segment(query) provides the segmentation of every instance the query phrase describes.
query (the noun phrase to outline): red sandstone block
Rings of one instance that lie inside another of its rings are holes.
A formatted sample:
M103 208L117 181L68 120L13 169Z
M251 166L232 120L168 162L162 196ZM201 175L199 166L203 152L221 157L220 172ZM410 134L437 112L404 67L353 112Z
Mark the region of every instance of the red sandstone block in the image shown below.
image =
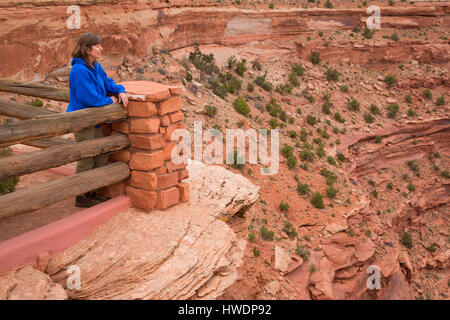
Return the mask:
M128 107L127 108L128 112L128 116L145 117L151 117L157 115L157 109L155 104L151 102L150 102L129 101Z
M170 142L168 143L167 143L163 150L164 154L164 160L170 160L172 159L171 155L173 148L177 146L177 142ZM182 152L179 154L183 154Z
M176 164L171 161L166 161L165 164L166 169L167 167L168 172L172 172L178 170L183 169L188 165L184 163L178 164Z
M166 128L165 138L167 141L171 141L172 136L173 132L177 129L182 129L184 128L184 124L182 122L178 122L178 123L172 125Z
M155 168L155 173L159 175L159 174L163 174L167 172L167 168L165 167L161 167L156 169Z
M170 120L168 116L166 115L161 118L161 123L160 125L164 127L166 127L170 125Z
M181 171L178 171L179 175L179 180L183 180L189 178L189 171L186 169L185 169Z
M182 104L182 100L180 96L174 96L164 101L159 103L158 111L159 115L163 115L168 113L175 112L179 110Z
M122 133L127 134L129 133L129 126L128 122L124 121L120 122L112 123L112 130Z
M160 127L159 130L160 133L164 134L166 132L166 128L164 127Z
M165 143L162 134L131 134L128 136L131 146L134 147L142 149L147 149L151 150L160 148L164 147Z
M166 188L174 186L178 184L178 172L171 172L173 173L169 173L156 176L158 177L158 185L157 183L158 189L165 189L167 189Z
M152 119L131 119L130 122L130 132L135 133L158 133L160 124L160 119L156 118Z
M158 194L157 208L160 209L165 209L178 203L179 201L179 190L175 187L173 187L168 189L160 191Z
M100 188L96 190L97 194L111 198L117 197L117 196L125 194L125 186L126 188L125 182L119 182L112 185Z
M184 119L184 118L183 114L179 111L178 112L169 114L169 118L172 123L180 121Z
M126 163L130 161L131 155L129 151L127 150L122 150L112 154L109 156L109 160L112 162L126 162Z
M182 87L180 86L168 86L168 87L170 91L171 95L178 95L182 93Z
M156 152L137 152L132 154L131 159L129 165L131 169L140 170L152 170L159 167L163 166L164 162L164 155L163 151L158 151Z
M127 186L126 189L126 193L130 199L133 206L144 210L150 210L155 207L156 204L158 199L157 193L145 190L139 189L133 187Z
M175 187L177 187L180 193L180 199L178 199L182 202L185 202L189 200L190 196L190 192L189 194L190 189L190 185L187 183L180 183Z
M147 81L127 81L122 83L121 83L125 88L130 100L141 101L160 101L166 99L170 97L170 93L169 88L165 85L153 82Z
M131 177L128 183L132 186L147 190L156 190L157 186L157 176L155 172L142 171L132 170L131 173Z

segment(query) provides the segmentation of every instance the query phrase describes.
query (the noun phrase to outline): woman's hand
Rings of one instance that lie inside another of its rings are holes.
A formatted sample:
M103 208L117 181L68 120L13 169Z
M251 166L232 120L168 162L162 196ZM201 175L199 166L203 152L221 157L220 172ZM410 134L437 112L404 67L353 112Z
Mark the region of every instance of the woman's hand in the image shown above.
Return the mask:
M116 96L111 96L111 98L113 102L114 103L118 103L118 100Z
M127 108L128 102L128 97L126 93L123 92L119 94L118 99L119 103L123 103L124 107Z

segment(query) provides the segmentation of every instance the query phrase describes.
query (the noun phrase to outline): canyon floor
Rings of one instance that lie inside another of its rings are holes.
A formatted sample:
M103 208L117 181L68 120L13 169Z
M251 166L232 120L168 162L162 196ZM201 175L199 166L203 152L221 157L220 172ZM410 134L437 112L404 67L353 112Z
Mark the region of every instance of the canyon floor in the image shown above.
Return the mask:
M115 42L105 45L105 57L100 61L108 75L117 81L146 80L183 86L183 111L186 126L191 132L195 121L202 121L204 130L214 128L224 131L229 128L280 129L280 170L274 175L262 175L262 165L245 163L242 167L220 164L225 168L246 178L259 189L259 199L224 221L246 245L234 282L226 287L217 299L429 299L448 300L450 296L450 179L449 44L450 8L447 3L422 2L414 3L396 1L394 7L382 1L368 1L381 7L382 28L374 31L366 28L365 5L358 8L356 4L335 5L335 9L326 9L322 4L309 4L310 9L277 5L271 10L268 3L256 5L223 1L215 4L200 1L198 6L191 6L184 1L170 1L150 10L164 12L159 19L166 24L158 30L160 35L146 34L147 50L136 49L133 41L116 36ZM62 64L55 66L49 61L45 66L34 66L42 84L67 87L70 69ZM366 283L368 266L377 266L381 272L381 290L369 290ZM64 112L67 104L43 99L43 108ZM2 94L0 98L23 103L31 103L30 98L13 94ZM108 3L91 7L88 17L106 20L100 12ZM144 10L136 4L126 4L126 13ZM172 43L163 41L174 29L178 37ZM225 18L228 33L222 39L219 35ZM264 29L268 20L279 33ZM209 17L210 12L219 12L215 23ZM104 37L111 42L113 35L110 28ZM19 37L5 31L5 38ZM29 70L16 77L27 77Z

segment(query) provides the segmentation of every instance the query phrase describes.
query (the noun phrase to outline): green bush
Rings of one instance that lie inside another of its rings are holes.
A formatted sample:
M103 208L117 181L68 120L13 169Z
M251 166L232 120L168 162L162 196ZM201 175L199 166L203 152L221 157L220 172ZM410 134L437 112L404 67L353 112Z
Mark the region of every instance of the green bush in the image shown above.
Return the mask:
M294 64L292 68L292 72L293 72L298 76L303 76L305 71L305 67L304 69L301 65Z
M304 262L307 262L309 259L310 255L310 251L307 249L302 245L301 246L297 244L296 251L295 249L296 254L302 258Z
M428 89L427 89L423 91L423 97L428 100L432 100L432 94L430 90Z
M334 115L335 120L342 123L345 123L345 119L341 116L339 112L336 112Z
M375 119L371 114L367 113L364 114L364 119L366 122L367 123L373 123Z
M193 78L192 74L188 71L186 71L186 79L189 83L190 82L194 79Z
M401 243L406 247L410 249L413 247L412 237L410 233L408 232L404 232L401 237Z
M327 196L332 199L335 198L338 191L332 186L329 186L326 190Z
M430 252L433 253L437 251L436 245L433 243L429 246L425 248Z
M335 159L331 156L328 156L327 158L327 162L331 165L335 165L337 164Z
M379 108L374 104L371 104L369 108L370 112L374 115L378 115L382 113L381 112Z
M341 91L344 92L348 92L349 90L349 89L348 85L342 85L340 88Z
M333 5L330 0L326 0L325 4L325 8L329 8L329 9L333 8Z
M260 254L260 250L255 247L257 246L254 246L253 250L252 248L252 251L254 255L254 257L258 257Z
M339 152L338 151L337 156L338 161L342 162L345 161L345 157L343 153Z
M205 105L205 111L206 115L210 117L214 117L217 113L218 109L216 106L209 105Z
M385 83L389 85L393 85L397 83L398 81L395 75L389 74L385 76L384 81Z
M391 40L395 41L399 41L400 39L397 33L393 33L390 37Z
M299 182L297 185L296 189L299 194L304 195L308 194L310 191L310 189L307 183L303 184Z
M314 192L312 195L311 199L310 201L313 206L320 209L324 208L323 199L323 197L321 193L319 192Z
M410 95L406 95L405 98L405 102L409 104L413 103L412 102L412 96Z
M296 73L295 72L291 72L288 76L288 77L290 84L294 87L298 87L300 84L298 80L298 77Z
M435 103L438 107L439 106L445 105L446 101L445 102L445 98L444 96L440 96L436 101Z
M253 243L256 239L256 235L252 232L250 232L248 237L249 241Z
M265 240L270 241L274 239L274 231L268 229L266 225L262 225L259 230L260 234L261 237Z
M236 111L237 112L247 117L251 110L250 108L244 100L240 97L238 98L236 98L233 103L234 108Z
M390 181L387 185L387 189L392 190L393 190L393 183L391 182Z
M347 109L348 109L352 111L356 111L354 112L360 111L360 104L356 99L352 98L347 104Z
M0 194L4 194L14 192L16 187L19 182L19 178L20 177L16 176L15 177L11 177L7 179L0 181ZM7 157L12 155L12 149L9 147L4 148L0 147L0 158Z
M308 115L306 119L306 122L311 125L314 126L316 123L317 125L317 118L315 116L309 115Z
M363 33L363 36L368 39L372 39L374 32L374 31L370 29L366 26Z
M247 88L249 92L253 92L255 87L254 83L248 83Z
M446 170L441 171L441 176L445 178L450 178L450 175L449 170L445 169Z
M246 64L246 61L247 60L243 59L238 63L237 63L235 71L242 77L244 76L245 71L247 71L247 68L245 64Z
M382 137L378 135L376 136L375 137L375 143L379 144L380 142L381 144L382 138Z
M416 186L410 181L407 186L407 188L410 192L414 192L416 190Z
M271 83L265 80L266 79L262 76L257 76L255 80L255 84L259 86L266 91L270 92L271 90L272 92L273 87Z
M283 211L287 211L290 207L288 203L284 201L281 201L281 202L279 206L280 210Z
M36 107L43 107L43 101L42 101L39 99L35 99L29 104Z
M329 68L331 69L327 69L326 74L326 79L329 81L337 81L339 77L341 74L337 69L333 69Z
M321 62L320 53L318 52L312 52L310 58L311 62L315 65L319 64Z
M328 101L326 101L322 106L322 112L327 115L331 113L331 109L332 103Z
M387 116L388 118L395 119L397 114L399 110L399 108L398 104L389 104L387 107L388 112Z
M282 229L290 238L295 238L297 236L297 232L295 228L293 226L289 221L284 221L284 225Z

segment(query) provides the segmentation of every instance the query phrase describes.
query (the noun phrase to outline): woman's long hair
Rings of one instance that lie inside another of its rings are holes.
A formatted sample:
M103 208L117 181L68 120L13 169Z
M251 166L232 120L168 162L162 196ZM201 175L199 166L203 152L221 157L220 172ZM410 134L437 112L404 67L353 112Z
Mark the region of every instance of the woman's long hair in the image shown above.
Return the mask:
M91 33L83 33L79 38L75 47L72 52L72 57L75 58L80 58L84 59L89 65L88 53L88 49L92 49L92 46L96 45L100 43L101 43L101 39L96 35Z

